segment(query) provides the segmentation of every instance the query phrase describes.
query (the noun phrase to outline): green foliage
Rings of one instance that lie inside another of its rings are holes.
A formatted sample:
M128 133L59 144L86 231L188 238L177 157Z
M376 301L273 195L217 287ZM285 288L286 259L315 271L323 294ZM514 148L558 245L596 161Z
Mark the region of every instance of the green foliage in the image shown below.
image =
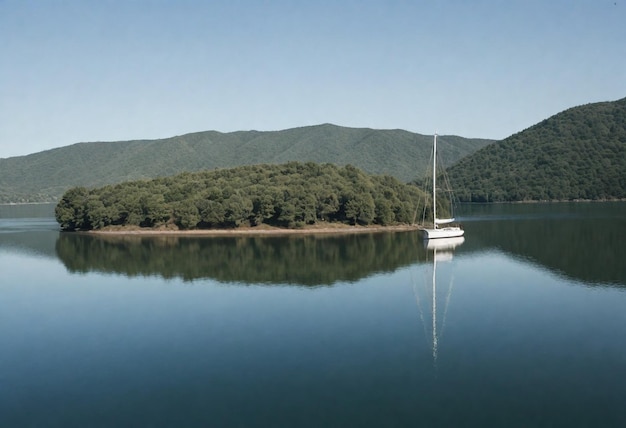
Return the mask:
M181 229L210 228L231 228L264 224L285 227L301 227L319 222L338 222L363 225L378 224L412 223L412 214L419 200L426 197L417 187L404 184L391 176L372 176L351 165L340 167L330 164L323 164L291 162L279 165L257 165L194 173L184 173L177 176L130 182L88 190L82 187L68 190L63 196L56 209L56 219L64 230L88 230L117 225L145 227L158 227L174 225Z
M597 200L626 198L626 98L618 101L589 104L567 110L504 140L486 147L464 159L447 171L456 188L456 193L461 201L484 202L545 200Z
M67 230L84 229L92 229L93 224L87 214L87 210L95 205L90 197L89 192L85 187L78 187L68 190L55 208L55 217L62 228Z
M371 174L388 174L406 182L422 175L427 165L432 142L431 137L400 130L382 130L347 128L327 124L272 132L253 131L225 133L210 131L190 134L159 140L147 140L116 142L82 143L25 156L0 160L0 202L26 202L55 201L68 189L75 186L96 187L128 181L168 176L187 171L191 172L263 163L280 164L292 161L323 163L329 162L339 165L352 164ZM493 141L489 140L444 136L440 138L440 147L449 165ZM193 191L193 187L172 189L172 194L164 195L167 202L185 196L185 192Z

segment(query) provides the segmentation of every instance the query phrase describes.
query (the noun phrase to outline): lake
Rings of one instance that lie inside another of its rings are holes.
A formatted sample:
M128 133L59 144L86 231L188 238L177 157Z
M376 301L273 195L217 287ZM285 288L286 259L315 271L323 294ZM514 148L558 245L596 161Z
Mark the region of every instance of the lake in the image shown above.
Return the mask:
M463 206L461 216L466 233L464 242L450 242L428 249L415 232L328 236L200 238L188 237L98 237L59 232L50 206L0 206L0 426L5 427L207 427L400 427L413 426L626 427L626 202Z

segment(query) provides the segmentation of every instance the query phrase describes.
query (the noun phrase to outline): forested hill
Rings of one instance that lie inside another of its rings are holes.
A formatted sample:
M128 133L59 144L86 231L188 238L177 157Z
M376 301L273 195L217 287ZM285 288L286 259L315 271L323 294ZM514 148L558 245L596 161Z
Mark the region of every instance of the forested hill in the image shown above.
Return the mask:
M548 200L597 200L626 198L626 98L617 101L588 104L566 110L506 139L486 147L463 159L448 171L450 179L460 200L480 202Z
M207 131L158 140L143 140L115 142L82 143L20 157L0 159L0 202L55 201L65 190L75 186L95 187L132 180L167 176L180 173L263 163L276 164L293 161L324 163L328 162L339 165L351 164L371 174L390 174L405 182L424 175L431 151L432 137L399 130L378 130L362 128L349 128L327 124L272 132L245 131L226 133ZM453 136L443 136L438 140L445 162L449 165L494 141L483 139L470 139Z
M371 176L352 166L338 167L332 164L301 163L292 162L281 165L256 165L202 172L186 173L171 177L129 182L92 189L79 187L68 190L56 206L55 213L58 222L64 230L89 230L112 226L162 227L184 229L209 228L230 228L264 224L281 227L299 227L320 222L327 224L331 222L366 225L373 224L383 225L412 223L420 201L424 203L426 196L415 186L403 183L390 176Z

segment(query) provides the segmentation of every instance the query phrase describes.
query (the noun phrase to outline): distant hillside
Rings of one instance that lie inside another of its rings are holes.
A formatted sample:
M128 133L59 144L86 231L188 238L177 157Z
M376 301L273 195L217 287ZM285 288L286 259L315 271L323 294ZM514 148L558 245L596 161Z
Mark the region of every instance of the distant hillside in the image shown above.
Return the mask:
M447 172L461 201L491 202L496 201L567 200L585 199L590 200L617 199L626 198L626 98L617 101L589 104L569 109L495 144L486 147L463 159Z
M268 132L246 131L227 133L207 131L157 140L144 140L113 142L81 143L20 157L0 159L0 202L54 201L58 199L68 188L76 186L95 187L132 180L167 176L179 173L263 163L276 164L292 161L341 164L351 164L371 174L388 174L406 182L424 175L431 151L432 137L399 130L378 130L362 128L348 128L326 124L322 125ZM438 141L447 166L494 141L483 139L469 139L453 136L442 136Z

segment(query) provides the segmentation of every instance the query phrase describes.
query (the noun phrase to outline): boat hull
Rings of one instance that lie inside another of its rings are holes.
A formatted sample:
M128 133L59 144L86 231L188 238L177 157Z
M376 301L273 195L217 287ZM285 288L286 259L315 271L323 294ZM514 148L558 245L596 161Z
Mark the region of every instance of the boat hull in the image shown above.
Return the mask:
M460 237L464 235L464 230L459 227L444 227L446 228L428 229L421 229L425 239L436 239L449 238Z

